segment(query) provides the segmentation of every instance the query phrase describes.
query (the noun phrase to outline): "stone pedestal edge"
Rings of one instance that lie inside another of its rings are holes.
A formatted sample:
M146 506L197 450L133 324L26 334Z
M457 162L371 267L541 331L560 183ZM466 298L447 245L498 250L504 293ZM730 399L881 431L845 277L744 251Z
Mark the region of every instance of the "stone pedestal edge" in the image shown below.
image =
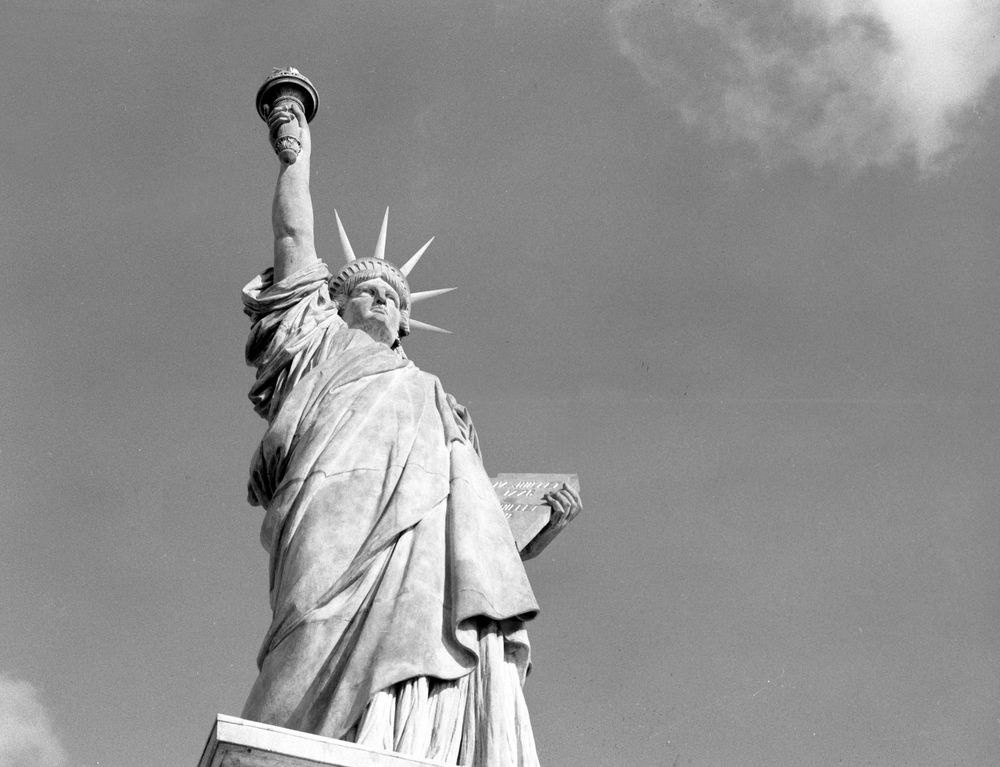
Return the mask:
M356 744L219 714L197 767L329 767L444 767L442 763L364 747Z

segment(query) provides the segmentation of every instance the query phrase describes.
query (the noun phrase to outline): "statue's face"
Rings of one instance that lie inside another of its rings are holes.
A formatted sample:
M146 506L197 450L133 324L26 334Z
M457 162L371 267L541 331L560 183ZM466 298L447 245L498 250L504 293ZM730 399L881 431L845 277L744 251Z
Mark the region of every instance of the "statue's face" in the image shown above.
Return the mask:
M342 312L342 318L348 326L365 331L375 340L392 346L398 338L401 316L399 304L400 299L396 292L387 282L380 278L375 278L358 284L349 295Z

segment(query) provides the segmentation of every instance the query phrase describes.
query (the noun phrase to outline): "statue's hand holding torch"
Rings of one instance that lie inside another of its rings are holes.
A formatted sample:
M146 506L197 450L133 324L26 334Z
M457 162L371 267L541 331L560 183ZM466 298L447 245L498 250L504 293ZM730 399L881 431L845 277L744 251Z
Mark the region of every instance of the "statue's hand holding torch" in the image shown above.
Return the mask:
M273 70L258 91L256 101L257 113L267 122L272 145L282 163L291 164L295 162L300 152L310 148L310 134L308 123L316 113L319 103L319 95L309 79L293 68L278 68Z
M268 109L267 121L271 145L283 164L293 164L303 150L309 153L311 149L311 136L309 126L300 103L296 100L286 99L276 103L273 108Z

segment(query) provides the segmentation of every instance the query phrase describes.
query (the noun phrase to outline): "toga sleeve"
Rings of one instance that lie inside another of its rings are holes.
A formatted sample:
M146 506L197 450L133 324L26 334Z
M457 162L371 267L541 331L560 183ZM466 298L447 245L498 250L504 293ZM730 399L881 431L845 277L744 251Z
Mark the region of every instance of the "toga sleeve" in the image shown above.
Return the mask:
M250 318L251 328L245 349L246 363L257 370L255 382L248 395L256 412L269 421L273 418L284 397L294 384L321 360L327 338L345 326L328 291L329 268L322 262L318 262L274 283L272 268L268 268L244 287L242 293L245 314Z

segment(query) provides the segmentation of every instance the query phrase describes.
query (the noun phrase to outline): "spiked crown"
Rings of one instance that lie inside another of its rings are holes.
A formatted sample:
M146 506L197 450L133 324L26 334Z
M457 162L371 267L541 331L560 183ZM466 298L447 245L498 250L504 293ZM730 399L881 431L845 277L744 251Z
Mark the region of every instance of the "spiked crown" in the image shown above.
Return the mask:
M388 208L384 216L374 255L369 258L356 258L338 213L334 211L346 263L329 281L329 291L334 300L349 296L357 285L368 280L380 278L390 285L399 295L401 318L399 332L400 337L406 336L415 328L447 333L451 331L412 319L410 313L412 305L429 298L449 292L455 288L448 288L411 293L407 279L410 272L433 241L433 237L399 268L384 259L388 214Z
M411 298L407 279L398 268L384 259L364 258L348 262L329 280L329 289L331 296L335 297L342 294L348 296L358 284L371 279L380 278L393 287L399 297L401 310L409 310Z

